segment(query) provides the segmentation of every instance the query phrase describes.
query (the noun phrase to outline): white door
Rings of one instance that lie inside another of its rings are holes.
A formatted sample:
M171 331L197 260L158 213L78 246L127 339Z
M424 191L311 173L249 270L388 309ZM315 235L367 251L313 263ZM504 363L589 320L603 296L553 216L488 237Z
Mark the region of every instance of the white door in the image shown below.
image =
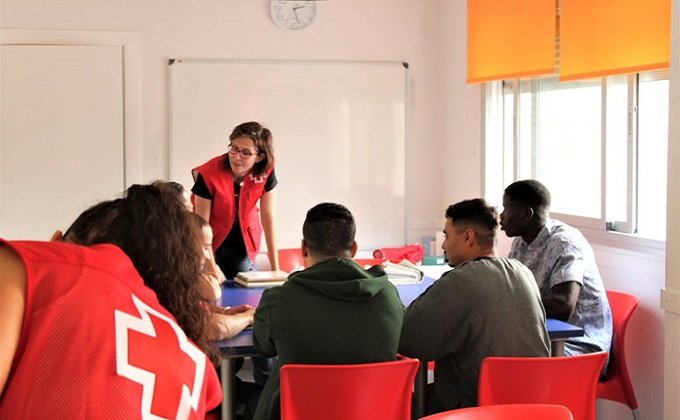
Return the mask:
M48 239L54 230L67 228L79 213L96 202L118 196L125 186L123 55L121 46L85 46L3 45L0 58L1 64L0 106L1 114L0 147L0 236L9 239Z

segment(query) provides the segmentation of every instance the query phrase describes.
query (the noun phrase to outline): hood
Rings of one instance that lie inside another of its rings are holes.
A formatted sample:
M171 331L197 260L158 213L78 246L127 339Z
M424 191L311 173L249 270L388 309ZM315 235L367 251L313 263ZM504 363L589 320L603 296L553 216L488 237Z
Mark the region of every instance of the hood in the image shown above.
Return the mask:
M365 270L351 259L345 258L333 258L314 265L302 271L295 272L290 275L286 283L294 283L308 288L337 300L350 301L360 301L369 299L381 292L388 282L388 278L381 266L375 266Z

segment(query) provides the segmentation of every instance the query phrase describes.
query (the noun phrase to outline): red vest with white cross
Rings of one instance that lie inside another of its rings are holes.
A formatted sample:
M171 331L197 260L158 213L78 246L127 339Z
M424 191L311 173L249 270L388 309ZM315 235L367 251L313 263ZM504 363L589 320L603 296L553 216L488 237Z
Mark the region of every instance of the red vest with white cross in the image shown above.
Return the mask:
M22 241L8 242L0 241L20 254L27 273L26 304L20 338L6 386L0 402L0 418L42 418L143 419L156 418L203 419L206 412L220 404L222 394L216 372L209 359L186 336L170 313L160 305L155 293L145 285L129 259L118 247L111 245L84 247L72 244Z

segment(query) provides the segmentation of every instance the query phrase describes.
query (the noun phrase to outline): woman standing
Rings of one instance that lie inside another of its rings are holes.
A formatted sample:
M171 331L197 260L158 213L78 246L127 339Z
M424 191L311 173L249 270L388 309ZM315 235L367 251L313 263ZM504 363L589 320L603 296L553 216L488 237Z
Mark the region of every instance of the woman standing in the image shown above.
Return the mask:
M195 196L194 211L210 223L214 233L213 246L217 263L227 278L234 278L239 271L251 271L259 250L262 231L264 231L270 265L272 270L278 270L278 258L274 222L275 196L274 187L278 184L274 172L274 158L271 131L256 122L247 122L236 126L231 134L227 154L216 157L191 171L195 182L192 191ZM259 200L261 209L257 206Z

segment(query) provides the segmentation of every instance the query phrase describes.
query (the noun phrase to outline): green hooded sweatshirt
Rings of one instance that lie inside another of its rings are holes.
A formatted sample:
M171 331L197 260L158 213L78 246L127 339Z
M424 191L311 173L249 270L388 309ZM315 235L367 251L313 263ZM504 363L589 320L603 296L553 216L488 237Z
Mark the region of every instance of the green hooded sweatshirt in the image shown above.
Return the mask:
M279 367L287 363L320 364L338 364L365 363L395 360L402 326L404 308L396 288L389 281L383 269L378 266L365 270L349 258L334 258L314 265L305 270L293 273L283 285L269 289L264 292L256 312L254 326L254 346L264 356L278 356L278 360L261 394L255 415L256 420L280 419L279 377Z

